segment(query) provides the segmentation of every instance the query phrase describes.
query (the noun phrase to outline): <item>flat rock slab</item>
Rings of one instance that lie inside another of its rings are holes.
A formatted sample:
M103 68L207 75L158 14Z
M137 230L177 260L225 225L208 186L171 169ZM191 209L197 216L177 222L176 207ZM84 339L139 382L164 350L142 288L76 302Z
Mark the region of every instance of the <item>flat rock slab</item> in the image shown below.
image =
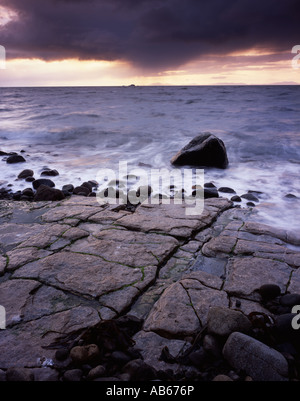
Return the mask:
M280 288L282 293L286 292L292 270L287 264L279 261L259 258L251 257L246 257L242 258L234 258L230 260L226 268L227 271L225 283L223 289L231 295L236 295L250 299L256 300L260 300L260 295L255 291L265 284L277 284Z
M73 252L62 251L35 262L30 263L16 270L12 277L17 278L26 278L35 279L46 284L51 285L64 290L83 295L88 295L94 297L98 297L112 291L115 291L125 286L131 285L143 280L143 273L141 269L130 267L116 263L105 262L102 258L92 255L75 253Z
M220 198L207 201L202 214L194 216L186 214L186 205L169 205L165 204L157 205L141 205L134 214L123 217L118 220L116 224L123 226L127 228L147 232L156 232L163 233L179 237L187 238L191 236L193 232L197 231L210 224L220 212L232 206L231 202L225 199Z
M145 361L155 368L177 368L159 360L162 347L167 346L174 357L189 345L183 340L187 336L194 336L206 325L211 307L232 308L246 315L254 311L269 313L262 306L257 289L264 284L278 284L282 292L300 293L300 281L298 237L289 232L250 221L251 214L249 210L234 208L229 200L221 198L206 199L203 212L199 215L188 215L184 205L144 204L130 212L116 205L100 205L96 199L79 196L74 196L60 202L6 203L1 219L0 240L0 304L6 308L7 328L0 331L0 368L32 366L38 368L51 363L55 351L43 347L58 339L62 335L93 325L102 320L111 319L128 312L145 320L142 330L135 335L136 347L140 348Z
M6 369L10 367L39 367L53 364L55 350L42 348L48 346L53 342L57 340L64 334L72 333L95 324L100 321L97 311L92 308L79 306L79 307L68 310L15 326L9 330L4 330L0 331L0 365L2 369Z
M220 306L229 307L229 301L226 293L213 287L217 286L218 279L207 274L198 273L194 272L191 276L187 276L183 279L173 284L165 290L159 299L155 304L145 322L144 327L144 331L153 331L159 334L174 336L180 336L193 335L198 331L206 324L208 311L211 306ZM211 284L210 286L204 285L203 282Z
M179 244L175 238L154 234L148 234L132 232L121 230L112 229L101 231L95 234L97 238L91 236L78 241L71 246L70 251L77 252L87 253L100 256L107 261L115 262L135 267L142 266L154 265L162 262L168 255L172 253Z

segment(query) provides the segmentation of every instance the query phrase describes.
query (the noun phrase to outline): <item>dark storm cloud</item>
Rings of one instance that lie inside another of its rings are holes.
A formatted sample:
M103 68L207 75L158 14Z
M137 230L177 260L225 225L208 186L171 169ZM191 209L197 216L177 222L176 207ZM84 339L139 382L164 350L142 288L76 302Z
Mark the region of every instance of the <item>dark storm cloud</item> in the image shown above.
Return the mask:
M16 12L20 18L11 22L0 30L0 43L6 47L8 58L25 57L52 60L71 58L105 60L126 60L145 68L174 68L190 60L214 54L224 54L234 51L242 51L255 46L277 52L288 51L299 42L299 27L300 1L296 0L116 0L0 0L0 5L8 7Z

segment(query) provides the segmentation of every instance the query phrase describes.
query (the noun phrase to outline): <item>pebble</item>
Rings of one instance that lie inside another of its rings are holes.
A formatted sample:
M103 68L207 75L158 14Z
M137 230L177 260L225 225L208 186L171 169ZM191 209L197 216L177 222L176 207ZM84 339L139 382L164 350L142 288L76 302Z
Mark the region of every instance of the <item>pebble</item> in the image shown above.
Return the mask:
M17 163L26 162L26 161L23 156L15 154L16 155L12 155L7 158L6 163L11 164Z
M55 170L48 169L50 170L46 169L48 170L45 170L41 172L41 176L58 176L59 174L59 172L58 171L54 169Z
M30 369L24 368L8 368L8 369L6 372L6 380L9 381L33 381L34 377L32 372Z
M241 195L241 198L245 199L250 201L259 202L259 200L255 195L251 193L249 193Z
M280 297L280 303L281 305L291 307L295 305L300 305L300 294L286 294Z
M93 380L97 378L102 377L105 375L106 371L105 367L102 365L98 365L90 370L87 376L88 381L89 380Z
M268 301L280 295L281 291L279 286L274 284L265 284L261 286L257 291L261 296L263 301Z
M236 195L235 195L231 197L231 201L236 202L242 202L242 200L240 196Z
M72 382L76 381L80 381L82 379L83 373L81 369L70 369L72 370L68 370L64 373L63 378L66 381Z
M52 180L48 179L37 179L32 182L32 184L34 189L36 190L40 187L38 186L44 185L50 187L55 187L55 183Z
M34 174L33 170L29 169L27 169L23 170L20 174L19 172L18 178L23 179L30 177L32 177Z
M74 194L76 195L87 196L90 194L91 190L85 186L78 186L74 188L73 193Z
M73 361L77 363L83 364L88 363L94 360L99 356L100 352L98 346L95 344L89 344L91 345L81 346L76 346L72 348L70 352L70 356Z
M236 331L243 332L248 332L251 327L251 323L249 319L241 312L226 308L218 307L211 307L209 310L207 320L207 328L208 332L216 335L225 337Z
M226 187L220 187L218 190L219 192L230 193L234 194L236 193L232 188Z

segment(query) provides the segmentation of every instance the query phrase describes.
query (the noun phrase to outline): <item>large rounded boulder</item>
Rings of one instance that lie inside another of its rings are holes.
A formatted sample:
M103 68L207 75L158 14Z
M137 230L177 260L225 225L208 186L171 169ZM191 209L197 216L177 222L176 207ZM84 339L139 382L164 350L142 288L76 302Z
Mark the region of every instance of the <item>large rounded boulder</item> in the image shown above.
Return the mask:
M221 140L214 135L208 132L206 132L199 135L192 140L183 148L171 159L171 163L175 166L182 166L186 165L202 167L214 167L224 169L228 166L228 161L226 148L222 140Z

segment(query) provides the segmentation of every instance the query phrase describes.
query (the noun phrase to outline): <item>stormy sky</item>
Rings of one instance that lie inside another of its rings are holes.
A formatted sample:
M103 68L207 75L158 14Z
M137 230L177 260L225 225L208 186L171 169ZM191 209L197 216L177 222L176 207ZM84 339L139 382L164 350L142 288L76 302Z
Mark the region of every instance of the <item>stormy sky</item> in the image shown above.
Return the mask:
M300 0L109 0L0 0L0 5L14 12L15 18L0 28L0 42L6 46L8 59L21 58L36 58L48 61L65 59L123 61L129 62L136 66L151 70L174 69L192 60L244 51L251 48L260 49L275 54L289 50L300 41Z

